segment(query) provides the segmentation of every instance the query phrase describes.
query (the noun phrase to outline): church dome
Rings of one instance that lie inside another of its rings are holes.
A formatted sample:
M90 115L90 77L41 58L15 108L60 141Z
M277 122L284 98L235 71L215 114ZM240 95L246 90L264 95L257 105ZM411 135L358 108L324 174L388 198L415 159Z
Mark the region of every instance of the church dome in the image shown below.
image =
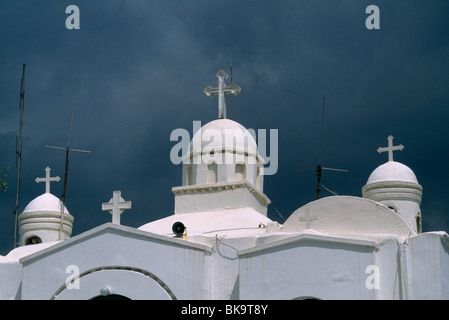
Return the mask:
M377 167L368 178L366 185L362 187L362 197L379 202L393 210L405 220L415 232L420 232L421 228L421 219L420 206L422 198L422 187L419 183L413 171L408 167L401 163L393 161L390 161Z
M18 218L20 239L19 244L21 246L31 244L42 243L66 239L69 238L72 232L74 217L70 215L66 207L64 207L64 212L61 223L61 217L62 201L52 194L50 193L44 193L33 200L28 204Z
M37 197L28 204L25 208L22 214L33 212L56 212L60 213L62 204L61 200L57 198L57 197L50 193L45 193ZM64 208L64 213L69 214L67 208Z
M205 151L224 152L228 151L257 156L257 144L254 138L248 130L239 123L229 119L218 119L210 122L201 127L194 135L190 144L189 149L190 154L193 155L201 154Z
M378 182L389 181L398 181L409 182L418 184L418 181L414 173L410 168L403 164L395 161L389 161L381 165L374 170L369 177L366 184L370 184Z
M220 70L217 74L219 82L218 88L206 87L204 91L206 95L210 97L218 94L218 119L209 122L199 128L200 121L194 121L193 129L194 133L192 138L188 145L182 145L182 186L171 189L175 195L175 214L201 212L207 212L227 210L245 207L251 208L266 216L269 200L263 193L264 160L258 153L258 148L255 138L255 133L253 129L247 129L237 122L226 118L225 94L237 94L241 89L234 83L227 87L224 80L228 77L224 71Z

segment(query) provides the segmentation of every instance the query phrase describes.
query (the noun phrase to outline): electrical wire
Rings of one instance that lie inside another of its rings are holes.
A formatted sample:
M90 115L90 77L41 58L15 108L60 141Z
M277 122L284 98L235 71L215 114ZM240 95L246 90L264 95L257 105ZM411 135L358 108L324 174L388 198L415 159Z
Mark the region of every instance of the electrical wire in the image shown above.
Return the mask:
M274 204L273 201L271 204L279 215L283 220L285 223L286 220L281 214Z

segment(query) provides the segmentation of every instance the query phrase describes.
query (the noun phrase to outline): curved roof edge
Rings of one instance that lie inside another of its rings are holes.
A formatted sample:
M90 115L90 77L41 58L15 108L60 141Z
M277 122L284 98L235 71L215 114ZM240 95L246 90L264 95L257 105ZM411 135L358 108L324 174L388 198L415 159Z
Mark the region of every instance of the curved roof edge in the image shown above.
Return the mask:
M416 235L416 233L401 216L381 203L368 199L351 196L331 196L314 201L299 208L293 212L283 225L281 229L287 231L292 231L301 232L307 229L313 229L322 233L343 234L393 234L406 237L410 235Z

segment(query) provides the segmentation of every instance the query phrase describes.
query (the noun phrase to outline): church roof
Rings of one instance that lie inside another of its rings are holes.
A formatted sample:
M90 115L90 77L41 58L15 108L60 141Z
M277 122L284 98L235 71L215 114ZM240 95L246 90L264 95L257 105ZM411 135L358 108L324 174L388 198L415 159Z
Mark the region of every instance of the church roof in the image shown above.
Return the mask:
M293 212L281 228L288 232L302 232L308 229L312 229L321 233L345 235L396 235L400 237L405 237L415 234L404 219L386 206L378 202L368 199L351 196L330 196L312 202L307 204Z
M0 256L0 263L13 262L17 262L22 258L38 252L40 252L45 249L61 242L62 241L51 241L53 242L48 242L31 245L17 247L12 250L5 256Z
M262 214L251 208L237 208L235 209L227 209L214 211L179 214L172 215L168 217L148 223L138 228L139 230L166 235L173 236L172 225L177 221L182 222L185 226L188 240L192 236L202 235L214 237L218 234L226 234L227 236L240 235L249 235L256 236L264 233L267 225L274 222Z
M308 242L330 243L346 247L351 246L367 247L371 250L378 250L379 246L379 243L373 240L367 240L367 239L343 237L336 235L332 235L322 234L311 229L309 231L298 233L291 236L278 238L278 239L270 241L260 241L256 246L245 249L238 252L239 257L241 257L258 252L262 252L267 253L272 252L268 249L278 248L276 249L280 250L284 249L293 243Z
M151 241L163 242L169 244L202 251L210 253L212 249L208 246L202 244L190 242L175 238L163 236L159 234L148 232L143 232L135 228L110 223L106 223L64 241L57 241L41 247L39 250L29 252L31 253L21 257L20 262L24 264L52 253L61 251L62 249L74 246L80 243L85 243L90 239L95 239L103 235L123 236L122 240L126 238L131 239L139 239ZM25 246L25 248L31 247L40 246L38 245L31 246Z

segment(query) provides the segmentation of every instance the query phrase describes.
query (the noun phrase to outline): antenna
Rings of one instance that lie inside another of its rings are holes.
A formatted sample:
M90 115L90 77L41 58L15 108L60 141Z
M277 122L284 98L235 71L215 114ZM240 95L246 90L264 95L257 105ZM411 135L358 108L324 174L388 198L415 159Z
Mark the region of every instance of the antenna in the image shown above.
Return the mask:
M234 113L234 102L233 95L231 95L232 109L232 120L235 120ZM232 58L230 58L230 78L231 76L230 80L232 86L233 81L232 72Z
M322 170L338 171L343 172L348 172L348 170L344 169L340 169L324 167L321 166L322 150L323 135L324 129L324 121L325 101L325 97L323 97L322 113L321 126L320 142L319 153L318 165L315 168L315 170L317 178L317 190L316 188L317 196L317 200L319 199L320 191L321 191L320 187L322 186L321 182ZM297 160L299 162L305 163L305 162ZM325 189L329 191L330 190L325 187Z
M76 84L74 98L74 100L72 106L72 114L70 126L69 130L68 141L67 147L71 146L70 145L70 142L72 130L73 125L74 113L76 102L77 93L78 89L78 79L77 77Z
M75 107L78 87L78 78L76 82L75 93L74 98L72 106L72 115L69 129L67 146L66 148L60 147L55 146L45 145L45 147L49 148L66 150L65 169L64 178L63 191L62 200L61 215L60 224L60 228L59 232L60 240L62 240L63 218L64 211L66 200L66 192L68 172L69 160L69 151L75 151L87 153L91 153L91 150L71 149L70 144L71 138Z
M66 192L67 180L68 173L69 157L70 143L72 131L74 115L75 105L76 105L76 101L78 86L78 80L77 78L75 90L74 99L72 106L72 114L69 131L68 137L68 141L66 149L65 173L64 177L63 192L62 198L63 206L62 205L63 209L65 205ZM62 220L63 216L62 218L61 216L61 222Z
M325 102L325 97L323 97L322 113L321 130L320 141L319 158L318 165L319 167L321 163L322 147L323 134L324 124L324 120Z
M22 139L23 125L24 103L24 97L25 91L24 87L25 79L25 64L23 64L23 69L21 81L20 100L19 108L20 112L19 137L16 137L16 157L17 179L16 194L13 213L14 219L14 243L13 248L16 248L17 244L17 234L18 216L19 206L20 184L21 161L22 159Z

